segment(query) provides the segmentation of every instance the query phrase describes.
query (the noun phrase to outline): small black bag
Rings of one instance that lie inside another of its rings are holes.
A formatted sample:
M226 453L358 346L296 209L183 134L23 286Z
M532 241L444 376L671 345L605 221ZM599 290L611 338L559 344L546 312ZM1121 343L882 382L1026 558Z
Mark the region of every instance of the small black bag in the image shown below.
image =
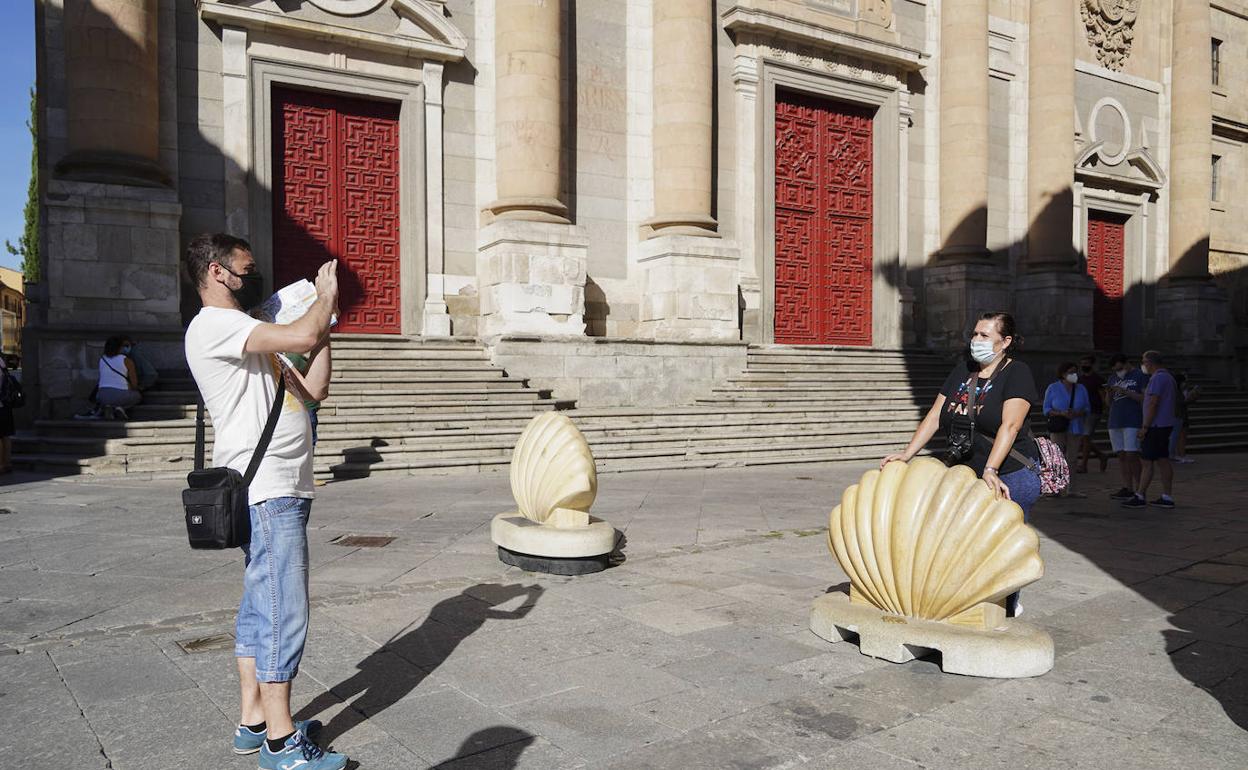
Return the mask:
M198 404L196 424L195 468L187 477L188 488L182 492L189 543L192 549L225 549L239 547L250 543L250 517L248 503L248 488L256 473L271 440L284 401L285 387L284 379L279 377L278 388L262 434L254 450L245 475L229 467L204 468L205 439L204 406L202 398Z

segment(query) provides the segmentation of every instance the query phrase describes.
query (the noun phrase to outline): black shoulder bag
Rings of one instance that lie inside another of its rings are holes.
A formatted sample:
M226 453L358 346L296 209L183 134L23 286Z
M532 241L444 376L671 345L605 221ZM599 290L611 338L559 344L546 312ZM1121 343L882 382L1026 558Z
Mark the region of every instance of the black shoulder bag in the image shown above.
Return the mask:
M267 450L283 406L285 391L284 377L279 377L277 392L261 436L254 450L245 475L229 467L204 468L205 440L204 405L201 397L197 408L196 427L195 468L187 477L188 488L182 492L189 543L192 549L223 549L240 547L250 542L250 517L248 505L248 489Z

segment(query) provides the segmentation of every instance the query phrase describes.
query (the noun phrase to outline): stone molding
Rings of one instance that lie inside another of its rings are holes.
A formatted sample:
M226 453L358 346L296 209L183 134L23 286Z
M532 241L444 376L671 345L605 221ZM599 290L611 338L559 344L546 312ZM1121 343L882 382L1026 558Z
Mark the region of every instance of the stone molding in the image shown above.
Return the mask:
M579 336L585 333L585 289L587 278L588 238L582 228L565 224L519 220L499 219L481 228L477 264L478 289L480 301L480 336L487 339L510 333L529 333L560 336Z
M739 46L747 37L760 41L771 41L778 51L788 51L809 58L826 71L847 70L860 66L842 54L871 60L901 71L920 71L927 65L929 58L925 53L890 42L840 30L768 11L736 5L721 14L723 27L738 38Z
M442 15L440 2L435 9L428 0L389 0L396 15L413 23L426 37L404 34L381 33L357 29L345 24L330 24L293 17L283 13L232 4L223 0L197 0L200 16L225 26L243 27L251 30L276 32L333 43L344 47L402 54L414 58L454 62L464 59L467 47L467 37Z

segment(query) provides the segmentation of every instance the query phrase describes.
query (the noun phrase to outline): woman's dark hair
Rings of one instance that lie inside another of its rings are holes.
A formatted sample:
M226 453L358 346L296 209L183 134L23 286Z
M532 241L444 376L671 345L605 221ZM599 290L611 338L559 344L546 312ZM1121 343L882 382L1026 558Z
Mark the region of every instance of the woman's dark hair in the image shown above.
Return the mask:
M1007 355L1017 355L1021 350L1024 338L1017 331L1014 317L1010 313L998 311L990 311L982 314L979 320L993 321L996 325L997 332L1003 337L1008 337L1012 338L1010 343L1002 352Z
M119 354L126 338L123 336L111 336L105 341L104 348L104 355L110 357Z
M1077 365L1073 362L1067 362L1060 363L1056 371L1058 380L1062 379L1068 372L1077 369Z
M251 251L250 245L246 240L224 233L198 235L188 246L184 262L187 275L196 288L202 287L211 263L215 262L228 268L228 261L235 250Z

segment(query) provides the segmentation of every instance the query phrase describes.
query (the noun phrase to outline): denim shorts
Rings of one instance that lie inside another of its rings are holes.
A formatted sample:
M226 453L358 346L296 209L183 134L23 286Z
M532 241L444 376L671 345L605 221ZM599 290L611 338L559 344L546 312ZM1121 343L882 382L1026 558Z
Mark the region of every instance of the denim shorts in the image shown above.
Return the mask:
M312 500L292 497L271 498L249 507L252 528L251 541L245 548L245 567L243 592L236 623L236 641L235 656L256 658L256 679L261 682L289 682L297 674L307 635L309 614L307 526Z

